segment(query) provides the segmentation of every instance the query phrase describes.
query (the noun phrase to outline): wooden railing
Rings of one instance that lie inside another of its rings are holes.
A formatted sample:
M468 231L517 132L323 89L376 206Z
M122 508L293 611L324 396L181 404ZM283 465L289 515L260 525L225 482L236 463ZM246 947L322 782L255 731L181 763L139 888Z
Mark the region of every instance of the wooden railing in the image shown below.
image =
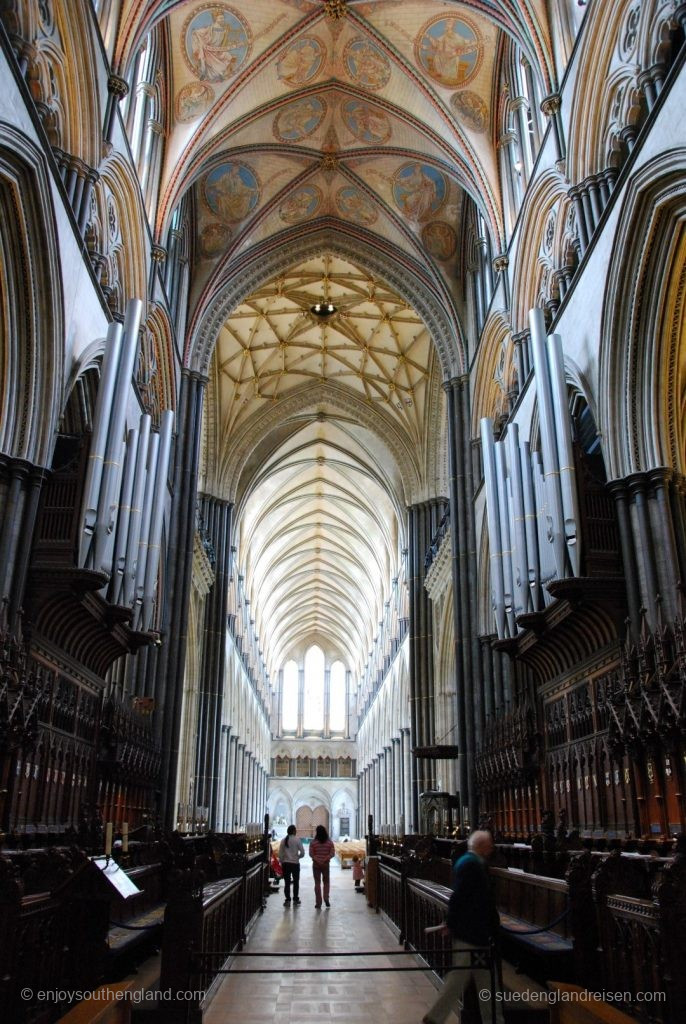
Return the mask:
M657 865L648 858L615 854L600 857L587 851L573 858L565 880L491 867L498 910L524 921L533 929L545 929L572 943L574 980L591 990L626 994L613 998L613 1004L647 1024L680 1024L686 1017L686 857L680 856ZM446 965L448 944L439 934L425 935L425 928L445 920L450 891L436 879L444 880L449 863L432 857L419 861L406 850L402 858L381 854L379 865L378 906L408 948L429 950L425 958L439 975ZM509 947L529 941L529 935L518 938L516 931L508 934Z
M266 864L260 859L248 867L240 876L210 883L202 888L195 888L192 874L188 872L167 904L164 923L160 988L171 995L159 1017L165 1023L201 1024L203 1008L211 999L221 977L218 973L230 953L241 948L251 925L264 908L264 897Z

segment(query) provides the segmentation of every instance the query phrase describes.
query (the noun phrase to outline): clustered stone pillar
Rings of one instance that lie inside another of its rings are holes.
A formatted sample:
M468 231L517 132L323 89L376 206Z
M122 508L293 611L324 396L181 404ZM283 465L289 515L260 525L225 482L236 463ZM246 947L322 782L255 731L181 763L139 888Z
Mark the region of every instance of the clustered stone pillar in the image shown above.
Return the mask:
M478 740L477 727L483 720L483 674L481 646L476 631L478 619L476 605L477 589L476 541L473 510L474 482L472 460L469 379L465 376L447 381L444 386L448 402L449 459L452 566L457 708L458 778L460 800L463 809L467 809L470 823L477 821L476 782L473 769Z
M426 575L425 558L445 508L443 498L419 503L409 508L409 632L411 729L412 747L431 746L435 740L433 637L432 605L424 585ZM434 789L433 762L426 758L414 758L412 821L418 827L419 793Z
M158 657L148 662L154 668L155 732L162 749L162 794L160 812L163 823L175 827L175 795L178 764L190 594L192 577L193 545L196 526L196 500L202 415L206 378L197 372L183 369L177 418L172 511L169 535L167 573L165 583L166 599L164 603L162 633L164 640Z
M684 479L667 468L657 468L648 472L636 473L608 485L615 500L626 584L629 615L633 635L638 637L644 613L650 629L656 629L660 621L672 621L679 613L682 597L682 583L686 578L686 512Z
M40 493L45 477L45 470L22 460L0 454L0 506L3 510L0 519L0 625L4 618L10 629L14 629L18 613L22 609L30 556Z
M228 585L230 570L233 505L227 502L210 496L202 496L200 503L201 516L215 554L215 580L206 600L199 701L198 735L195 794L198 805L209 807L209 826L214 829L218 828L219 808L221 796L219 789L221 735L225 673Z

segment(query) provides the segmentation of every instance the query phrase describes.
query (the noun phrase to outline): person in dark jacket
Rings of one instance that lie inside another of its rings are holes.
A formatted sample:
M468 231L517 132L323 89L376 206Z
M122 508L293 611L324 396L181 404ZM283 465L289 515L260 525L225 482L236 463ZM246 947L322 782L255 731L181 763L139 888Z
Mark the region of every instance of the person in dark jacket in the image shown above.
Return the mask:
M487 860L494 850L493 836L487 831L476 831L468 839L468 852L458 859L453 867L452 890L443 931L452 937L453 955L453 966L462 969L452 970L447 975L440 995L423 1019L423 1024L443 1024L450 1013L462 1008L465 989L472 978L480 995L479 1003L482 1008L482 1020L491 1021L491 1000L495 1000L496 1020L503 1024L503 1004L492 989L491 973L487 966L472 966L471 948L488 946L496 940L500 922L488 876Z

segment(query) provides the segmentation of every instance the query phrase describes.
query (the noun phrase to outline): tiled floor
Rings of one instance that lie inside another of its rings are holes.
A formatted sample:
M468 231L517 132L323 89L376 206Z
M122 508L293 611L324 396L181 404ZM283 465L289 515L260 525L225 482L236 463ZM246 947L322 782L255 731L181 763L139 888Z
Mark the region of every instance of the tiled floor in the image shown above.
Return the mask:
M301 870L301 906L283 907L283 882L279 894L270 896L265 910L250 935L245 952L289 951L301 953L297 958L240 958L233 963L245 967L278 967L279 973L226 976L204 1016L204 1024L350 1024L417 1024L436 997L436 990L426 973L318 974L282 974L282 968L369 966L388 967L417 966L412 956L341 958L307 958L307 952L397 951L401 948L381 917L367 907L365 896L355 893L350 870L342 871L334 860L331 873L331 908L315 910L310 858L304 858Z

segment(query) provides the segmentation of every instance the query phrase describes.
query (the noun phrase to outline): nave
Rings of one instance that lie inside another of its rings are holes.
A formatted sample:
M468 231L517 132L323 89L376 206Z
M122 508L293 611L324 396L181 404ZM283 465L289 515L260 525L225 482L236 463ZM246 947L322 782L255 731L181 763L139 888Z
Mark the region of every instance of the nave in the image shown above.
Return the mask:
M353 968L418 966L415 956L335 957L336 953L367 951L396 953L402 948L380 915L367 905L365 897L355 892L350 870L342 870L334 860L331 867L331 907L315 911L310 858L306 857L302 863L299 907L284 907L282 889L269 897L264 914L258 918L245 947L245 953L299 952L298 958L234 958L231 967L279 971L262 975L225 976L203 1017L203 1024L315 1024L371 1024L417 1024L437 995L429 972L359 973L285 974L285 970L330 967L337 971L347 967ZM307 952L331 952L332 958L308 958Z

